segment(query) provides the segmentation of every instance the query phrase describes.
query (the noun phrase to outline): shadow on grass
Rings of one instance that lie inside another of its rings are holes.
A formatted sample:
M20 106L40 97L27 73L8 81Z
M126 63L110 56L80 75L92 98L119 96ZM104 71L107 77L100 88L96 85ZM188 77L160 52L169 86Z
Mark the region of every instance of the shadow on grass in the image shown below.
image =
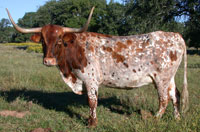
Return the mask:
M27 46L17 46L16 49L23 50L25 50L29 47Z
M88 114L89 112L89 108L87 100L87 95L77 95L72 92L64 92L60 93L52 92L51 93L39 91L29 90L12 90L10 91L2 91L0 94L1 97L4 97L5 100L9 102L15 101L17 97L21 97L25 100L28 101L32 101L42 106L47 109L52 109L57 111L61 111L67 113L70 117L74 117L74 116L79 119L83 118L80 114L70 110L70 106L74 106L78 108L80 107L78 106L88 106ZM126 114L130 115L132 113L128 112L129 106L126 106L119 102L121 101L118 99L114 96L115 97L102 98L100 97L98 101L98 105L102 105L110 109L110 111L115 112L121 114ZM136 110L135 112L138 112L136 113L140 112Z

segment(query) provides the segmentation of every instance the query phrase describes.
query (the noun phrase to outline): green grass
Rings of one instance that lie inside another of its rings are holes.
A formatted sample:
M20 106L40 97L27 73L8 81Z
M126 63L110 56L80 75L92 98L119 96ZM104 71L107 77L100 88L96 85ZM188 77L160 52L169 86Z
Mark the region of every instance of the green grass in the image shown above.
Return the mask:
M42 65L42 54L38 53L28 53L23 50L16 49L16 47L0 45L0 110L29 111L31 114L21 119L13 117L6 117L0 116L0 131L5 132L28 132L36 128L50 128L54 132L62 131L75 132L85 132L89 131L104 132L185 132L196 132L200 131L200 105L199 101L200 97L200 66L200 57L196 55L194 56L188 56L188 78L190 98L190 109L180 121L176 121L173 116L173 108L171 102L169 105L163 117L159 120L155 119L154 117L143 120L140 111L143 110L155 114L158 109L158 101L157 92L153 85L146 86L141 88L130 90L121 90L102 87L99 90L99 99L97 111L98 121L98 125L96 128L92 129L87 128L87 121L89 114L89 109L86 95L79 96L75 94L66 86L61 78L58 70L54 67L46 67ZM179 90L181 91L183 84L183 68L180 67L176 76L176 83Z

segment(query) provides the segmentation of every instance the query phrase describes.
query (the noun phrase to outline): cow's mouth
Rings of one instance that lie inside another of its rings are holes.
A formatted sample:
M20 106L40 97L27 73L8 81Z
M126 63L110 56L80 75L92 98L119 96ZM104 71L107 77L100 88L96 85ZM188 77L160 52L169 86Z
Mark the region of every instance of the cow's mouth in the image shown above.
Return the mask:
M56 66L57 64L57 62L55 58L44 58L43 63L44 65L49 66Z

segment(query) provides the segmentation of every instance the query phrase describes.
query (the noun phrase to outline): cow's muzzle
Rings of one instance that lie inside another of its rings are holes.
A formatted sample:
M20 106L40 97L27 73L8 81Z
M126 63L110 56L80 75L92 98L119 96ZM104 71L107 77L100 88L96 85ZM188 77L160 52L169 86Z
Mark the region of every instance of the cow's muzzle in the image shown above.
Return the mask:
M57 65L57 62L55 58L44 58L43 63L44 65L49 66L53 66Z

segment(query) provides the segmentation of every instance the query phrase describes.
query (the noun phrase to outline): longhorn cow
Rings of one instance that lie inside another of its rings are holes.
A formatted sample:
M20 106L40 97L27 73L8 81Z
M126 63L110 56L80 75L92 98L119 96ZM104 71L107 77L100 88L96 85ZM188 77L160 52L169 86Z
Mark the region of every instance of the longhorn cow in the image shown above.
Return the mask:
M7 11L9 17L14 27L21 33L36 33L30 38L35 42L42 42L43 52L43 64L49 66L57 66L64 81L72 90L75 93L81 95L85 90L87 94L90 109L89 120L89 126L97 126L97 116L96 114L98 91L100 84L121 89L130 89L153 83L157 89L159 97L159 109L155 117L162 117L163 113L164 113L170 99L172 100L174 111L174 115L176 119L180 118L179 106L180 102L178 89L176 87L174 78L178 68L183 58L184 58L184 76L183 99L182 97L183 105L183 110L188 109L187 71L187 59L185 42L179 33L158 31L145 34L128 36L115 36L107 35L91 32L86 32L87 29L90 22L94 8L93 6L85 26L79 29L59 26L50 24L42 27L26 29L22 28L15 24L8 10Z

